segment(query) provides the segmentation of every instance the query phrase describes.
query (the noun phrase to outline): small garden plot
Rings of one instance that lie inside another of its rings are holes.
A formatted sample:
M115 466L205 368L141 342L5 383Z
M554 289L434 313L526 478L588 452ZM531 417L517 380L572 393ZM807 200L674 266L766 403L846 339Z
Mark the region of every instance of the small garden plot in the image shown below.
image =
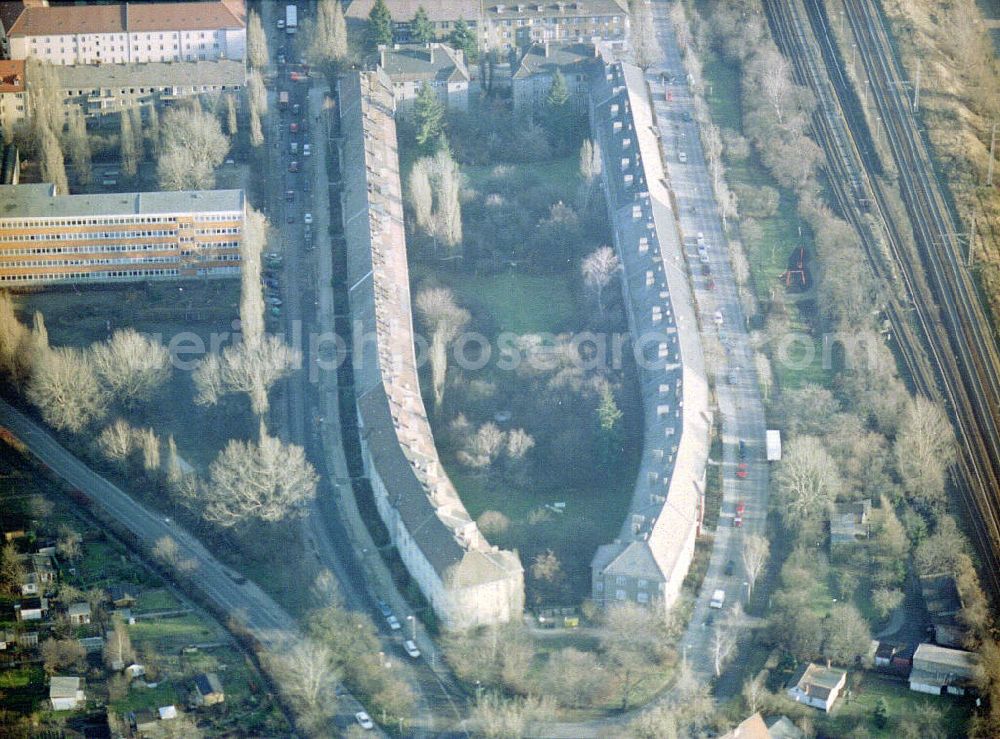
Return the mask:
M168 611L182 608L182 605L170 591L163 588L156 588L143 590L139 593L136 605L132 612L138 613L147 612Z
M129 632L134 645L138 648L150 646L158 653L164 654L176 652L188 645L219 640L221 636L218 630L210 626L203 620L192 614L188 614L181 616L138 621L129 627Z

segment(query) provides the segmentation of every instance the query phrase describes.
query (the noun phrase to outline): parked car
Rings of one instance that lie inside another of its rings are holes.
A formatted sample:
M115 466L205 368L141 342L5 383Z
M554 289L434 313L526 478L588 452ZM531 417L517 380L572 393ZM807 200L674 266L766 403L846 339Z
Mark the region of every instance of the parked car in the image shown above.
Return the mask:
M742 461L738 463L736 474L737 478L742 479L747 478L748 474L748 466L746 462Z
M743 523L743 518L745 511L745 506L742 501L738 501L737 504L733 523L734 527L742 527Z
M728 560L724 568L724 574L727 576L731 576L734 574L735 566L735 562L732 560Z
M396 631L401 629L401 624L395 616L390 614L390 615L386 617L386 621L391 631Z
M421 654L415 643L411 640L405 640L404 643L404 648L406 652L410 657L415 659L421 657Z
M303 156L305 157L309 157L311 153L311 145L307 143L303 145Z
M307 212L304 216L304 223L308 225L313 223L313 219L312 214Z
M741 460L746 458L746 444L745 440L740 439L738 443L738 456Z
M269 296L264 300L267 304L275 306L280 306L284 303L281 299L275 296Z
M365 730L372 730L374 727L374 723L368 714L364 711L360 711L355 714L355 718L358 724Z
M709 276L711 273L710 267L707 263L703 262L701 268L701 274L704 276Z
M714 321L717 326L722 326L724 321L723 314L721 310L716 310L714 316Z
M703 249L699 249L699 259L702 264L707 264L710 260L708 253Z
M684 163L688 162L687 161L687 157L686 152L682 151L678 151L678 158L679 162Z

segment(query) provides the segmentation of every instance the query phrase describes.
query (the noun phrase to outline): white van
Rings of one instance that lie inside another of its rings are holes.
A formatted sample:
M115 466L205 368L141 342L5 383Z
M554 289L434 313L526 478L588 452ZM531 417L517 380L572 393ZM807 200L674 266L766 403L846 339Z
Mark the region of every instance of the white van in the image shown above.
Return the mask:
M723 607L725 599L725 591L722 589L716 589L713 594L710 602L709 607L719 609Z
M293 156L294 155L298 153L298 143L295 141L291 141L290 144L290 152Z

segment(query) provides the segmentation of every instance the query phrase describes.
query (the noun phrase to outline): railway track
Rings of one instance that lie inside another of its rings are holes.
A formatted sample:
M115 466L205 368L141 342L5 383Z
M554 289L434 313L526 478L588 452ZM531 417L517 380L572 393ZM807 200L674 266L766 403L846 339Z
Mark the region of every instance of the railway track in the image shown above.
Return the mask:
M1000 499L1000 438L997 421L999 392L996 345L983 330L985 318L958 257L955 235L943 200L929 172L931 163L899 89L900 81L881 20L869 0L846 0L845 6L899 172L900 189L912 223L918 253L913 254L901 232L878 174L883 170L869 130L830 34L821 0L768 0L766 6L776 40L793 62L798 81L814 90L818 103L813 122L814 133L827 154L833 189L843 216L857 229L881 287L880 296L895 334L899 354L916 389L944 401L953 420L961 448L955 479L982 564L984 583L995 600L1000 599ZM869 203L874 219L865 215Z

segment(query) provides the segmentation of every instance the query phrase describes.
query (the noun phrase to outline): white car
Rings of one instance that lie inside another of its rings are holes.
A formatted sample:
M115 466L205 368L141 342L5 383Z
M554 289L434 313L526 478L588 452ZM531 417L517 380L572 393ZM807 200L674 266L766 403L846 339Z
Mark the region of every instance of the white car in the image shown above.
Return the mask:
M364 711L360 711L355 714L355 718L358 724L365 730L370 730L374 728L374 723L369 715Z
M681 151L679 152L678 153L678 159L680 163L686 163L687 161L687 157L686 152L682 151Z
M285 27L285 23L284 19L281 19L277 20L277 28L280 29L284 29Z
M392 631L401 630L401 625L397 618L393 615L389 615L386 619L387 623Z
M718 326L722 326L724 320L723 315L721 310L717 310L714 315L714 321Z
M406 652L410 657L415 659L420 657L421 654L414 641L410 640L406 640L404 643L404 648Z
M305 213L304 218L304 222L307 226L308 225L312 224L313 220L313 217L311 213Z

